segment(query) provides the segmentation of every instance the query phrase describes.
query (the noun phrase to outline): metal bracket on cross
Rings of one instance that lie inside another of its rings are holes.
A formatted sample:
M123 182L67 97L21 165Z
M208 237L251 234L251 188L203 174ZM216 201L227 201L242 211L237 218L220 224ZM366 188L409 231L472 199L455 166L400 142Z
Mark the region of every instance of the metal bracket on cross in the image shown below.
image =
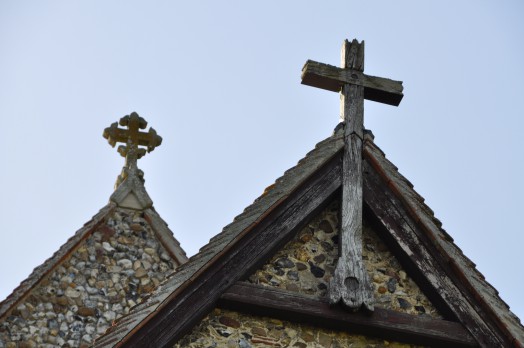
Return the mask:
M342 182L341 226L339 248L339 257L335 271L329 285L329 300L332 305L341 302L348 308L352 310L359 310L362 306L371 312L374 308L373 288L363 262L362 255L362 211L363 207L362 188L362 151L364 99L371 100L392 105L398 106L403 96L403 89L402 82L363 74L364 66L364 42L360 43L355 39L351 43L344 41L341 54L341 68L308 60L302 69L302 84L308 85L340 93L341 107L341 116L345 122L344 148Z

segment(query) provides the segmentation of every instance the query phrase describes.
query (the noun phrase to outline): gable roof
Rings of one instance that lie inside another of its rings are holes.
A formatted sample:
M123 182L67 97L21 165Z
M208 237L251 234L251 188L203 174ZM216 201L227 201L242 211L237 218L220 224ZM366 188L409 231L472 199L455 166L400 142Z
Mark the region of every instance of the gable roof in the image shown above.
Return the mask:
M16 288L13 291L5 300L0 303L0 319L6 314L44 277L52 271L59 263L63 259L73 250L78 243L86 237L89 233L93 232L96 227L109 216L116 207L115 203L110 203L103 208L89 221L71 237L48 259L41 265L35 268L31 274Z
M110 202L61 246L54 254L41 265L35 268L32 272L4 301L0 302L0 323L21 303L43 282L45 278L51 275L67 260L72 256L81 245L98 231L107 231L111 234L114 230L105 224L116 215L127 210L141 213L152 232L152 236L165 250L175 266L182 264L187 261L187 256L165 221L159 216L152 206L152 202L144 188L143 182L132 176L119 185L111 197Z
M341 151L344 145L342 127L337 127L333 135L321 142L294 167L290 169L217 235L185 264L180 267L145 301L131 310L129 314L119 319L106 335L97 340L96 347L129 346L163 346L179 338L206 314L228 288L262 262L265 256L285 241L285 236L300 227L304 220L323 207L338 191L341 184ZM519 347L524 340L524 329L517 318L500 298L495 290L482 276L454 243L421 197L375 144L371 134L367 132L364 144L364 202L366 210L381 227L412 269L417 270L426 288L448 311L448 315L460 321L481 346L513 345ZM210 282L206 291L202 285ZM234 262L242 264L236 267Z

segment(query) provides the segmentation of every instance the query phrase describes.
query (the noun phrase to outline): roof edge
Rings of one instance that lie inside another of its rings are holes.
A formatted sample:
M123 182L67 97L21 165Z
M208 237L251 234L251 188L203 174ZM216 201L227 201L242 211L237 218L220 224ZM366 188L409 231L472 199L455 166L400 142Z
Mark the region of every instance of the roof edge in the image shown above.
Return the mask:
M169 229L168 225L152 207L148 208L144 211L146 219L150 225L153 231L162 244L167 250L178 264L178 266L188 261L188 258L185 252L181 246L179 241L174 237L174 233Z
M66 257L91 233L106 219L108 215L112 213L117 206L111 202L104 207L78 230L56 252L42 264L36 267L26 279L21 282L19 286L14 289L11 294L6 297L0 304L0 320L4 319L5 315L9 313L20 301L24 299L35 286L46 276L55 269L56 266Z
M511 312L508 305L500 298L497 291L485 278L476 267L474 263L467 257L453 241L452 237L441 227L441 222L435 217L433 212L424 202L424 198L415 191L412 184L399 172L396 166L387 159L383 151L371 140L367 137L364 148L364 156L370 159L370 163L405 206L413 219L421 225L441 255L452 265L451 270L464 284L481 306L484 311L489 315L496 325L506 336L511 337L516 347L522 347L524 340L524 327L517 316Z

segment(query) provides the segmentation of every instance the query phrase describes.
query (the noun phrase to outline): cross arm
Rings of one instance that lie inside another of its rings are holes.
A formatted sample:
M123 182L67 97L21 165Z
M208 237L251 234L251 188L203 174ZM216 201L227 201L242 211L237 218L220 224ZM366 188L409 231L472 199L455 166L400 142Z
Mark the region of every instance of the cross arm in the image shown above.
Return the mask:
M374 76L367 75L357 70L351 69L343 69L335 66L308 60L302 70L302 84L324 89L336 92L340 92L341 88L344 84L350 84L359 85L364 87L364 98L370 100L396 106L398 106L403 97L403 89L402 82Z
M103 135L109 142L113 147L119 142L126 144L129 136L129 130L118 128L118 124L115 122L109 127L105 128ZM149 152L153 150L157 146L161 145L162 139L153 128L150 128L148 132L137 132L138 141L138 145L147 146Z

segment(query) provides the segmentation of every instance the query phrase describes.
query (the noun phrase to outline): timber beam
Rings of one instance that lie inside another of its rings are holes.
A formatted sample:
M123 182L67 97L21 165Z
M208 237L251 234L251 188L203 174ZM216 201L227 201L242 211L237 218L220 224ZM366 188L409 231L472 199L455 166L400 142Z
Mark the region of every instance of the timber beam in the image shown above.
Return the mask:
M364 86L364 98L370 100L379 102L391 105L398 106L403 98L403 89L402 82L384 78L367 75L360 71L354 69L342 68L310 60L308 60L305 64L302 70L302 84L311 86L336 92L340 92L343 85L348 84Z
M338 330L377 337L390 340L407 342L415 344L428 345L432 347L477 347L476 341L460 323L421 316L416 316L376 307L374 311L369 313L357 312L351 313L338 306L330 306L327 299L308 296L275 288L242 282L237 282L224 293L218 303L219 307L255 315L266 316Z

